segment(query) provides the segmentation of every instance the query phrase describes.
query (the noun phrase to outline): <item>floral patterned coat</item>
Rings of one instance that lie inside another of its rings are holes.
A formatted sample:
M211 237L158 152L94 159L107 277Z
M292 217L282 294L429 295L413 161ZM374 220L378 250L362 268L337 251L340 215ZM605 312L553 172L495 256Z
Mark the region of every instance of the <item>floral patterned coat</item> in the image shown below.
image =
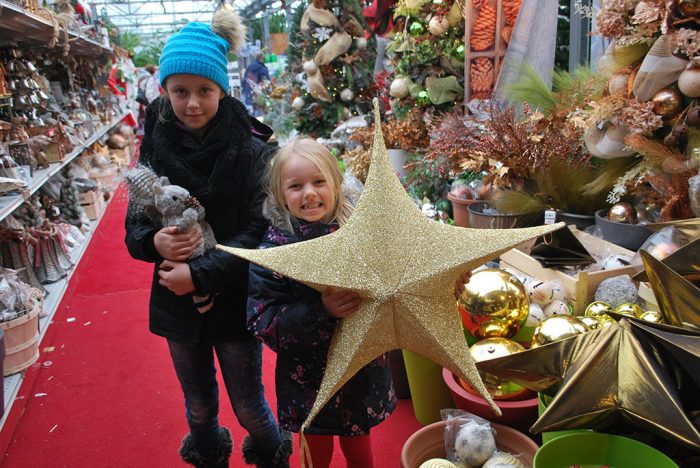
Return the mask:
M327 352L338 320L324 310L319 292L300 283L258 266L250 264L249 296L247 313L249 330L278 354L275 376L279 424L283 429L298 432L309 413L315 400L325 369ZM305 432L311 434L352 436L370 433L370 429L388 417L395 407L396 400L387 356L382 356L367 365L344 385L319 413ZM291 231L273 225L266 233L260 248L267 248L311 239L334 232L339 225L319 222L306 224L293 221Z

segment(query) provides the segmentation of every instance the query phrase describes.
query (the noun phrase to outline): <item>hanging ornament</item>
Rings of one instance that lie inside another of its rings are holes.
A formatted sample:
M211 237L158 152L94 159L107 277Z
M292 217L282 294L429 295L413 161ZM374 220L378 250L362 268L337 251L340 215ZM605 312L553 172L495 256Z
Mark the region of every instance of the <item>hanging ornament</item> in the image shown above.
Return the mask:
M341 91L340 96L341 100L348 102L353 100L355 96L353 91L349 88L345 88Z
M292 101L292 108L297 111L301 111L305 103L304 99L302 97L298 96Z
M453 56L459 60L464 62L465 56L465 48L463 44L459 44L453 51Z
M311 75L315 74L318 70L318 68L316 64L313 60L308 60L303 63L303 68L305 72L309 75Z
M689 97L700 97L700 66L695 66L692 62L680 75L678 79L678 87L682 94Z
M689 109L687 115L686 120L689 125L696 127L700 127L700 106L694 106Z
M429 105L430 103L430 99L427 90L422 90L417 93L416 99L419 105L424 106Z
M390 86L390 90L389 95L395 98L402 99L409 95L408 80L404 77L396 77L392 82Z
M368 43L366 38L362 37L357 37L355 40L355 44L358 49L364 49L367 47Z
M671 88L666 88L659 91L652 97L653 109L654 113L666 119L673 117L681 110L682 97L677 89Z
M440 36L444 34L448 30L449 26L449 22L445 16L438 15L431 18L429 22L429 31L432 35L436 36Z
M411 35L415 36L419 36L425 32L425 28L424 24L419 21L413 21L409 27L409 31Z
M334 30L330 28L320 27L319 26L312 34L312 36L318 39L319 41L324 42L328 40L331 36L333 34Z
M347 107L343 107L342 114L343 112L343 119L346 120L350 118L351 116L351 112L349 108Z

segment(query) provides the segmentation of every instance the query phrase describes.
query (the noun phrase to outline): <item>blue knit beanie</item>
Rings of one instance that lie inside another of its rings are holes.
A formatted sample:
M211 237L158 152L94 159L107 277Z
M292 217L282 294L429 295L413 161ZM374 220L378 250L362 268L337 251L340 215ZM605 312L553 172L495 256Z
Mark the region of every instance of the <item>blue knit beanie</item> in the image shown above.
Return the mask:
M184 26L180 31L169 38L161 54L159 72L161 85L165 86L165 82L168 76L175 74L193 74L207 78L218 84L224 92L228 94L229 86L227 63L227 54L230 47L227 41L212 31L210 25L198 22L192 22Z

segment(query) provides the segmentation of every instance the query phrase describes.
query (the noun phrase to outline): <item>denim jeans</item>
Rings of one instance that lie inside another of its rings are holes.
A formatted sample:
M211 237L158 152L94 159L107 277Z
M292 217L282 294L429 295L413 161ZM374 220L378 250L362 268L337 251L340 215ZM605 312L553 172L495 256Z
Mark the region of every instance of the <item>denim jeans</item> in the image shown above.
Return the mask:
M250 340L222 343L214 345L199 344L194 348L168 340L172 360L185 397L186 416L194 446L202 456L208 457L215 454L220 435L218 415L219 405L219 396L214 359L214 349L218 358L224 382L235 414L241 426L250 433L256 449L265 454L275 454L280 444L280 431L264 395L264 388L262 382L262 343L252 338Z

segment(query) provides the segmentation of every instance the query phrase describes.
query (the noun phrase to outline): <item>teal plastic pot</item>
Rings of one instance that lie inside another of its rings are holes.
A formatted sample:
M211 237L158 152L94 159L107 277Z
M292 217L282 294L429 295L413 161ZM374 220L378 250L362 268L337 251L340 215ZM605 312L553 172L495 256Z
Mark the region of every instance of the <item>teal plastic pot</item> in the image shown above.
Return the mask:
M616 468L636 468L643 467L666 468L678 468L677 464L661 452L647 445L632 439L615 435L592 432L582 432L560 436L547 442L537 451L533 461L533 468L568 468L572 466L591 467L609 466Z

